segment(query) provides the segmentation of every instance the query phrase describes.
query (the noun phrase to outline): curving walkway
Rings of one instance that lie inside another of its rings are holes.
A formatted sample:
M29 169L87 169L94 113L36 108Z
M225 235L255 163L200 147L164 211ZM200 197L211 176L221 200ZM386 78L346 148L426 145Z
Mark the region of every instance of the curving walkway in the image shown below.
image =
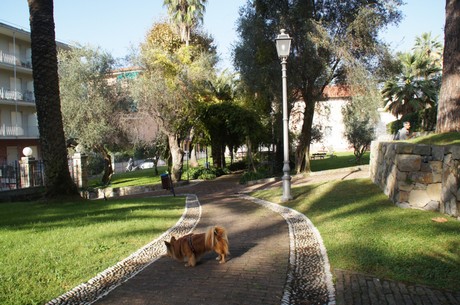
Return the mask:
M266 202L253 202L252 199L238 193L242 188L238 183L238 177L228 176L213 181L205 182L181 189L197 195L187 195L187 210L176 226L151 243L128 258L84 284L53 300L48 304L320 304L335 303L332 282L321 240L317 240L318 234L304 216L294 211ZM186 268L183 264L161 256L164 252L163 240L168 240L173 235L180 236L190 231L203 232L209 225L220 224L227 228L229 237L231 254L230 259L226 264L218 265L212 254L205 255L196 268ZM300 251L293 251L296 247Z
M149 304L336 304L383 304L460 304L460 293L448 293L376 279L372 277L343 270L335 270L336 284L334 289L327 256L320 235L308 218L293 210L268 202L258 200L242 194L253 189L279 186L278 181L247 187L239 186L237 176L226 176L213 180L175 189L186 193L186 209L180 221L163 235L118 264L47 304L128 304L132 305ZM203 232L209 225L224 225L228 231L231 255L228 263L220 265L214 260L214 254L205 255L195 268L186 268L183 264L162 256L165 252L163 242L173 235L180 236L191 231ZM366 171L358 170L351 173L331 172L324 176L293 179L294 184L303 184L311 181L365 177ZM166 192L159 191L132 196L157 196Z

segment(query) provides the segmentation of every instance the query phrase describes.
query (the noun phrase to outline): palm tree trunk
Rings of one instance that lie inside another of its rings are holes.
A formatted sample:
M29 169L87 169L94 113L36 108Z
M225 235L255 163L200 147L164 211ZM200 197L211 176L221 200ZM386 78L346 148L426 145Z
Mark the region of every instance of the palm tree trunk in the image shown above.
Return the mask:
M460 72L457 70L460 65L460 0L446 0L445 45L443 59L443 72L441 89L439 99L436 132L440 133L447 132L460 132Z
M60 102L56 44L55 39L53 9L53 0L28 0L30 19L33 77L40 138L41 151L43 155L46 195L49 198L64 196L79 196L77 188L70 175L67 158L67 151L63 126Z

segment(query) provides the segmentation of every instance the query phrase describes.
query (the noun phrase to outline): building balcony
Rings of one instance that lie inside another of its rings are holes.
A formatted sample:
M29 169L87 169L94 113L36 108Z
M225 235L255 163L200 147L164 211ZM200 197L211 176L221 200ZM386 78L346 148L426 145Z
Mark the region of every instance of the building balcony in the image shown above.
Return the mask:
M0 125L0 139L10 138L38 138L39 136L38 126L25 128L21 126L16 126L8 125L2 124L4 125Z
M23 92L15 90L9 90L4 88L0 88L0 100L19 101L33 103L35 103L35 98L33 92L29 91L23 91Z
M10 54L1 50L0 51L0 63L4 63L10 65L15 66L15 65L23 68L32 69L32 64L30 59L21 58L12 54Z

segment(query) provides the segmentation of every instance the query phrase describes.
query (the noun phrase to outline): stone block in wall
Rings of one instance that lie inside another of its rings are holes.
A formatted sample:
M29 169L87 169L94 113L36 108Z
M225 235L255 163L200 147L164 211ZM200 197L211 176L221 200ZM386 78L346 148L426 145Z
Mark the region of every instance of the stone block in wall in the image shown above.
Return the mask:
M430 166L428 162L423 162L421 163L421 167L420 171L423 172L430 172L432 171Z
M408 201L411 206L419 209L423 209L428 203L430 201L426 190L414 190L410 192Z
M427 185L422 183L414 183L414 189L417 190L425 190L427 189Z
M399 202L400 203L405 202L409 202L409 198L410 192L408 191L404 191L400 190L395 196L395 202Z
M401 171L405 171L410 172L419 171L421 167L422 159L420 155L402 154L400 154L396 156L396 160L395 160L397 168Z
M433 160L438 161L442 161L444 157L444 153L445 147L443 146L433 146L432 149L432 153L431 155Z
M441 212L454 216L460 216L459 212L458 201L459 201L458 194L459 186L460 188L459 167L460 161L453 158L453 154L450 153L445 156L443 165L442 184L441 207Z
M420 171L416 172L410 172L408 175L408 180L412 181L416 183L424 184L426 184L424 185L433 183L433 174L430 172L425 172Z
M440 202L441 200L442 183L435 183L427 186L426 190L427 192L427 194L430 200Z
M397 184L396 173L397 170L396 167L393 167L393 170L387 174L384 180L385 181L380 181L384 184L382 185L384 193L391 198L393 197L395 189L395 185Z
M395 150L396 154L413 154L413 152L415 145L413 144L408 143L404 143L398 142L396 146L395 145Z
M430 161L429 164L431 171L433 175L433 183L440 183L442 180L442 168L443 164L442 161Z
M452 194L456 194L457 191L459 186L459 180L457 176L458 174L458 168L453 164L457 162L453 162L448 163L444 163L443 168L442 180L443 188L443 192L447 191Z
M448 199L450 200L443 201L443 203L441 206L441 212L442 212L449 215L455 216L459 216L459 209L457 201L455 197L452 196Z
M447 146L446 149L445 153L450 154L452 155L452 159L459 160L460 160L460 146L456 145L451 145L453 146Z
M436 201L432 200L430 201L429 201L423 209L429 211L439 211L439 207L440 205L439 201Z
M407 181L405 180L399 180L398 183L398 188L400 191L404 191L409 192L413 190L414 189L414 185L411 183L407 183Z
M407 202L396 202L396 206L399 206L397 207L408 209L406 208L411 208L410 204Z
M419 144L414 146L413 151L412 153L415 154L423 156L430 156L431 154L431 147L432 146Z
M383 160L383 154L381 150L384 145L384 143L376 141L372 141L370 151L371 151L370 158L370 177L373 183L374 183L380 186L382 185L381 181L381 177L380 170L378 170L383 168L379 165L381 165Z

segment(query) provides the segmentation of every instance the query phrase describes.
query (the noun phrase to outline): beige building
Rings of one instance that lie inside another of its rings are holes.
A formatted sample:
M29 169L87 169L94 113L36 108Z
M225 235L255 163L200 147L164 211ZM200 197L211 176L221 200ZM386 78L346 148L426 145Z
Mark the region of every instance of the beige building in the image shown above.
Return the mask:
M327 86L324 91L323 98L320 102L317 102L314 116L313 125L318 125L322 126L323 138L321 142L315 142L310 145L310 153L323 152L340 152L353 150L344 135L345 129L343 118L342 109L351 98L351 92L347 86ZM387 134L386 125L396 119L393 115L378 108L380 120L375 127L375 135L376 139L390 139L393 137ZM291 112L290 131L296 134L300 133L304 110L303 103L296 102Z
M33 156L37 158L40 156L39 137L33 82L31 56L31 47L30 32L2 23L0 23L0 163L8 162L8 163L21 159L23 148L27 146L32 148ZM58 47L68 48L66 44L58 43Z

